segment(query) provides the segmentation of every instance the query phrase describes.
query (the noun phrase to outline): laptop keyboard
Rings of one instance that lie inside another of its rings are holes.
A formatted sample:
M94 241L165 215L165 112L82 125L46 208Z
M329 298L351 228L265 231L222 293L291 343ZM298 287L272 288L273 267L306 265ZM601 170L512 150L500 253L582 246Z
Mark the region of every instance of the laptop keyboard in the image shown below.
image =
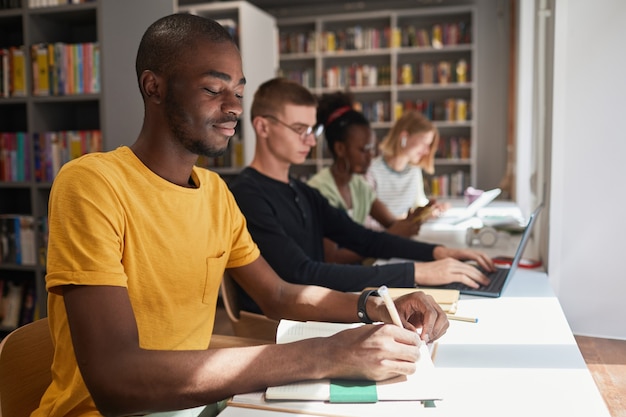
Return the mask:
M498 268L493 272L486 272L479 268L483 274L484 274L490 279L490 283L486 286L482 286L477 289L472 288L464 284L460 283L455 283L449 284L444 287L451 288L461 290L475 290L487 292L497 292L501 287L506 276L510 269L504 268Z

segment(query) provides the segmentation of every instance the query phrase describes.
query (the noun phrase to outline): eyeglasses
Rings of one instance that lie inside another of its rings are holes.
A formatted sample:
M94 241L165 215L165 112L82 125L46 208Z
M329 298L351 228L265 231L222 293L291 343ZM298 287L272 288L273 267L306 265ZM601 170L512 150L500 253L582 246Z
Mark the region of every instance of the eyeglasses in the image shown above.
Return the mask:
M272 115L264 115L260 117L262 117L274 120L275 121L299 135L299 138L304 142L308 136L313 135L315 139L319 138L322 134L324 130L324 125L320 124L313 126L309 126L300 124L296 127L290 125L284 122Z

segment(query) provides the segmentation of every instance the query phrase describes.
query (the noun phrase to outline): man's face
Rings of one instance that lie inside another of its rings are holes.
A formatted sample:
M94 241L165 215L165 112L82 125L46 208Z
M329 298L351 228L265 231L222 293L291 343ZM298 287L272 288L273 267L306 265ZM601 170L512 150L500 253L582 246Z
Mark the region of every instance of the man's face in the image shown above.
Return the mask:
M283 107L283 111L272 115L266 118L269 127L268 138L268 148L275 158L289 164L301 164L305 161L311 150L317 141L313 134L303 135L301 133L306 131L308 127L316 125L316 107L288 104Z
M209 157L222 155L227 148L229 138L234 135L237 122L242 112L242 102L245 80L243 74L240 53L234 45L228 42L216 43L205 41L199 41L195 48L191 48L184 62L178 64L175 73L168 80L165 102L165 109L168 125L176 140L192 153Z

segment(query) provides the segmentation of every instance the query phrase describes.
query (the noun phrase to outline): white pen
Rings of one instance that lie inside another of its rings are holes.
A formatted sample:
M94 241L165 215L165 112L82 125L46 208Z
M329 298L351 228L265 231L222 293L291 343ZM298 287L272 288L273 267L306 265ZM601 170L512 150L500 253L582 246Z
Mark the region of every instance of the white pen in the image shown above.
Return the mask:
M402 328L404 327L402 323L398 312L395 306L395 304L390 295L386 286L382 285L377 291L382 298L394 324Z

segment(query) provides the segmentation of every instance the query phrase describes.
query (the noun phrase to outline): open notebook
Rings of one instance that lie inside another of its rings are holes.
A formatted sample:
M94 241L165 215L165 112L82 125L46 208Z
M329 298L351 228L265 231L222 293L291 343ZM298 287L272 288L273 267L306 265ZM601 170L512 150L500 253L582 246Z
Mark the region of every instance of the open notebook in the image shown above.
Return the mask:
M427 344L422 344L416 372L411 375L380 382L342 380L338 381L325 379L312 381L304 381L286 385L266 388L265 396L266 400L298 400L325 401L345 403L356 403L386 401L425 401L438 400L442 398L442 385L438 380ZM281 320L277 332L277 343L287 343L313 337L327 337L340 331L362 325L358 323L348 324L313 322L302 322L286 320Z

